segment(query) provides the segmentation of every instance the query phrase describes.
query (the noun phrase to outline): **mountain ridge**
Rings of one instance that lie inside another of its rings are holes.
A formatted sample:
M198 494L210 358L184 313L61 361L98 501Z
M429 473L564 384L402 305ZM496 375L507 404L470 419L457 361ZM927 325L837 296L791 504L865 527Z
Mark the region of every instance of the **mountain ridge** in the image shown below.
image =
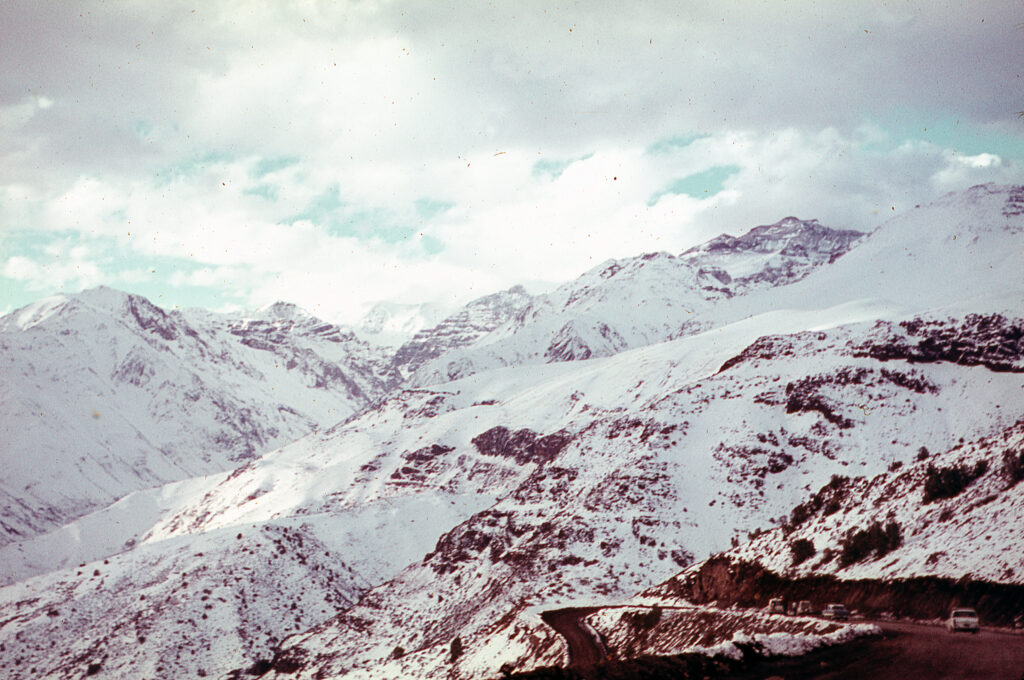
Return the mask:
M316 366L350 349L369 371L358 385L367 398L328 426L312 426L288 444L256 453L203 478L137 493L133 503L154 503L151 513L108 505L77 526L103 539L104 526L134 513L139 520L92 552L62 554L58 572L25 564L18 583L0 589L0 641L14 661L0 661L13 677L79 677L95 665L116 677L197 674L236 678L250 667L280 678L496 677L505 663L519 670L565 661L563 642L535 616L540 608L582 601L624 600L667 579L784 518L836 476L869 480L907 472L918 484L928 473L917 460L921 447L946 452L957 443L996 440L1024 420L1023 280L1013 260L1024 240L1023 187L988 187L959 192L883 225L867 236L824 237L821 249L771 242L773 229L814 236L817 222L784 220L755 231L749 249L725 253L651 254L604 263L550 294L506 306L498 296L491 316L468 343L426 361L409 382L394 385L393 357L284 306L258 318L237 319L204 313L161 314L136 304L148 327L123 314L145 337L125 378L144 380L156 357L198 345L184 322L207 344L207 356L229 350L231 390L253 390L245 376L300 377L306 381L272 403L293 406L333 386L351 398L341 379L317 388ZM984 500L997 477L993 462L962 495L928 509ZM67 533L15 542L0 550L5 559L19 549L39 557ZM185 651L186 634L228 643L216 647L219 665ZM32 336L43 339L53 300L23 313ZM853 505L830 519L813 510L791 538L840 517L868 517ZM937 454L935 466L963 465L973 471L982 449L970 444L962 461ZM103 611L112 620L129 622L113 634L77 613ZM894 561L887 575L913 573L915 560ZM203 564L239 564L220 579ZM1005 545L990 525L981 525L997 552ZM1008 522L1017 504L995 498ZM836 526L827 539L837 545L845 528ZM155 369L138 394L164 375Z

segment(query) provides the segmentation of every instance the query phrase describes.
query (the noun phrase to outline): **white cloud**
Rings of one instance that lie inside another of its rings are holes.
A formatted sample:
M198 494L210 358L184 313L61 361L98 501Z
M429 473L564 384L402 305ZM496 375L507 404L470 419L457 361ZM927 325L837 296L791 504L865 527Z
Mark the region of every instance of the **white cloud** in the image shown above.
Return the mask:
M994 154L984 153L971 156L946 152L946 166L938 171L932 177L932 184L940 190L947 191L967 186L993 181L1001 183L1020 181L1020 172L1015 168L1004 163L1002 158Z
M0 56L9 67L0 80L0 121L19 132L0 140L0 227L56 240L59 257L20 245L4 265L39 289L44 281L130 283L144 279L171 287L230 289L254 305L287 298L333 318L351 318L375 300L460 302L522 281L563 281L608 258L655 250L677 251L724 231L737 232L793 213L839 227L870 228L890 214L950 189L982 181L1020 181L1014 160L997 147L959 156L934 143L904 142L882 123L889 115L951 115L997 139L1022 139L1020 129L1002 120L1021 108L1011 87L1024 52L1012 10L1000 4L918 8L827 2L808 6L652 3L626 9L614 2L577 6L332 2L214 2L200 6L112 3L81 12L73 2L42 12L37 3L14 1L0 9L10 40L0 42ZM677 181L717 166L735 166L722 191L697 198L665 191ZM101 239L107 260L68 251L78 239ZM696 133L707 136L657 153L645 151L655 142ZM424 211L416 206L423 199L450 208ZM537 161L550 162L559 172L535 172Z
M55 256L42 260L16 255L8 258L0 269L3 276L20 282L29 290L46 293L61 290L77 290L98 285L106 279L97 263L87 258L88 253L79 253L72 257Z

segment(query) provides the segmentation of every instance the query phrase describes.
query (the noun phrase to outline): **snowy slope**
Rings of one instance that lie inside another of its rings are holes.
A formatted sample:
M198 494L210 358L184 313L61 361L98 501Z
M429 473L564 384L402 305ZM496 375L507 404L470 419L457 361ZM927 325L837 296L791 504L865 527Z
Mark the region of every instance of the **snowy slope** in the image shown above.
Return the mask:
M922 576L962 577L1005 583L1024 583L1024 483L1024 420L993 436L962 444L936 455L928 456L873 477L859 477L824 488L802 508L787 518L787 525L769 532L728 554L740 559L758 562L774 572L797 576L827 573L850 579L880 579ZM868 530L875 521L884 527L895 523L901 543L881 556L872 551L860 556L850 542L851 534ZM795 564L791 546L797 541L810 541L815 552ZM942 484L943 475L961 480Z
M161 616L153 625L168 641L129 660L130 636L102 650L103 626L46 627L49 592L60 593L69 606L88 610L108 594L74 569L42 575L0 590L0 617L31 628L0 627L5 655L25 659L54 677L79 677L101 650L111 677L149 675L151 660L175 658L161 672L171 678L195 672L199 665L174 649L182 633L251 636L243 652L229 651L217 669L243 668L274 651L279 677L496 677L501 664L564 658L558 638L536 621L537 609L571 602L624 599L789 513L835 475L871 478L892 469L912 471L920 447L942 452L959 442L998 436L1024 419L1023 283L1014 258L1024 244L1024 216L1014 213L1022 189L982 186L888 223L831 263L835 243L813 223L784 221L689 253L638 258L600 268L538 302L501 329L424 365L439 380L454 366L460 379L423 389L396 389L334 426L246 461L231 471L125 499L149 509L126 531L103 530L130 510L114 505L77 523L109 548L60 553L60 563L103 557L116 565L143 558L124 592L155 582L185 555L212 555L225 564L238 555L225 536L244 542L286 526L326 553L318 571L333 569L345 592L296 623L273 608L280 625L230 619L221 629L193 617ZM64 540L55 535L16 543L19 574L45 562L39 554ZM281 561L260 583L305 581L303 566ZM243 601L252 586L243 574L223 583L225 601ZM557 332L568 326L563 354L544 356ZM140 610L126 600L110 611L130 621ZM262 343L277 333L255 324L246 337ZM29 666L6 666L11 677L35 677ZM805 236L822 247L813 257L801 255ZM465 652L453 666L448 657L457 636ZM255 552L268 566L275 549L265 542ZM280 352L244 347L281 362Z
M509 326L496 330L473 345L425 365L414 378L420 384L437 383L493 367L541 361L577 360L600 356L752 317L768 309L820 310L851 303L873 306L883 316L896 321L936 310L959 316L969 312L1017 313L1024 288L1021 199L1024 189L1012 186L983 185L949 195L889 221L861 240L855 232L826 229L815 221L804 222L791 218L752 230L740 238L721 236L678 257L662 253L606 263L536 301Z
M510 289L479 298L469 303L456 313L446 318L436 325L417 331L414 336L399 347L393 360L394 369L406 378L427 362L453 350L470 345L508 321L523 310L533 299L522 286L515 286Z
M0 353L4 366L4 384L0 399L5 434L0 459L4 473L0 485L0 545L55 528L136 490L232 468L240 462L293 440L318 427L333 425L382 394L394 382L384 355L345 332L286 305L273 306L250 318L233 318L194 310L167 313L140 297L102 288L46 299L0 318Z
M718 301L799 280L815 268L844 254L862 233L825 228L815 220L803 221L790 217L775 224L757 227L739 238L725 235L677 256L662 252L606 262L547 295L538 296L509 323L462 350L451 352L423 366L414 378L419 385L443 382L489 368L528 363L581 360L660 342L705 327L700 315Z
M738 539L773 516L784 513L835 474L879 474L893 464L908 464L922 444L936 449L964 434L990 434L1024 415L1024 374L951 361L924 363L872 358L866 350L876 338L873 323L777 336L742 348L752 329L743 324L604 359L478 375L446 386L456 391L452 407L488 392L501 406L536 418L518 425L571 432L569 443L548 461L535 465L514 491L443 536L430 554L341 616L287 642L286 657L303 661L299 677L354 672L356 677L387 677L395 647L417 655L425 666L414 672L412 656L402 662L405 677L448 670L437 665L455 636L466 648L465 667L479 670L480 654L493 655L492 676L503 662L519 663L537 651L509 643L509 653L496 656L490 640L530 629L526 608L568 601L623 598ZM962 343L970 343L971 323L953 322ZM976 404L978 412L957 413L961 403ZM789 324L804 325L810 320L791 318Z
M434 326L444 318L446 312L436 304L406 304L390 302L381 302L374 305L363 317L353 330L359 338L374 344L397 347L409 340L420 330Z
M0 589L0 607L4 612L4 652L0 657L0 674L4 677L82 677L102 672L102 677L221 677L229 670L269 656L273 645L288 634L304 629L348 604L365 589L365 578L345 563L346 554L333 551L299 523L208 534L188 542L139 546L130 552Z

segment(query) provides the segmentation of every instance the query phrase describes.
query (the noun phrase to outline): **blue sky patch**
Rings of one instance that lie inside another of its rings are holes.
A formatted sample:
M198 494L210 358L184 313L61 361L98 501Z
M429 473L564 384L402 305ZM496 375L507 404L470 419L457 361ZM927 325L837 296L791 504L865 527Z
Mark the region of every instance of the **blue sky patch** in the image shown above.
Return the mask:
M925 142L969 156L988 153L1019 161L1024 160L1024 137L997 132L951 116L930 115L925 112L906 109L896 109L886 119L870 121L887 135L886 139L862 145L862 150L889 153L908 141Z
M740 166L730 165L712 167L704 171L673 180L663 189L653 194L648 201L648 205L655 205L664 195L676 195L681 194L700 199L715 195L723 189L726 181L733 175L741 170Z
M584 161L592 157L594 153L590 153L582 156L568 159L553 159L543 158L534 163L531 174L535 177L545 177L552 181L561 176L568 167L579 161Z
M698 140L710 137L710 134L694 134L690 135L685 135L675 136L656 141L645 149L645 153L653 155L669 153L686 147Z

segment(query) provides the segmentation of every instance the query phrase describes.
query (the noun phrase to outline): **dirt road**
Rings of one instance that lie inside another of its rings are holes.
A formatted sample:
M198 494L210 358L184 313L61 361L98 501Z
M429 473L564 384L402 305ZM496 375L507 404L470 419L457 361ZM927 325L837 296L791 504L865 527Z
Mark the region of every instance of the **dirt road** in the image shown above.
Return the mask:
M881 680L1022 680L1024 676L1024 636L986 630L975 635L964 633L950 634L942 627L904 623L876 622L886 634L881 638L865 639L832 648L824 649L802 657L771 660L746 671L727 676L731 680L746 680L761 679L775 675L782 678L812 678L816 680L859 680L866 678Z
M541 614L542 620L562 636L567 643L569 650L569 667L573 668L597 664L607 657L604 648L588 626L584 626L582 619L588 615L602 609L601 608L574 608L546 611Z
M720 677L730 680L759 680L776 676L783 679L846 680L996 680L1024 680L1024 635L988 630L973 635L965 633L949 634L944 627L894 622L874 622L883 629L883 637L860 639L850 643L816 651L804 656L770 659ZM577 608L545 612L541 617L568 642L570 667L580 669L605 661L606 655L600 641L581 620L600 608ZM632 662L624 661L617 664L621 677L632 677L628 668ZM647 672L643 677L660 677Z

